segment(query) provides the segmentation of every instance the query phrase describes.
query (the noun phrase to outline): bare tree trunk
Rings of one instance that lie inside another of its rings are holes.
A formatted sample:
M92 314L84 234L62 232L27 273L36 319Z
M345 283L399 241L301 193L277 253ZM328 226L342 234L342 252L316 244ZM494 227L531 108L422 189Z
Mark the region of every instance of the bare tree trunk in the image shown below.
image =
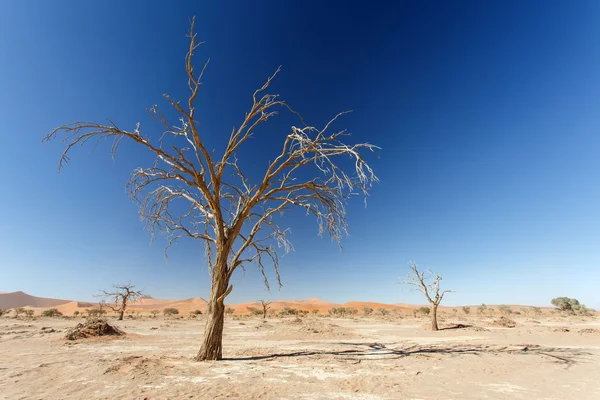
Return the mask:
M119 316L118 320L120 320L120 321L124 319L124 311L122 308L119 312Z
M224 301L228 291L227 266L226 253L224 258L218 256L213 270L212 287L207 310L208 314L204 334L203 342L200 350L195 361L222 360L222 341L224 322L225 308Z
M431 313L431 319L432 327L432 331L438 331L437 316L437 309L438 305L434 304L432 304Z

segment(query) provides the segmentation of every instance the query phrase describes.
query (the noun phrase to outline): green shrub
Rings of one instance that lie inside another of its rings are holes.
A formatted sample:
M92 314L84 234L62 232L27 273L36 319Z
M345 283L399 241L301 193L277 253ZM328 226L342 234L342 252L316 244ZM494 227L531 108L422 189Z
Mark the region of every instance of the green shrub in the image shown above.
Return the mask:
M592 310L588 309L585 305L580 303L577 299L573 298L563 297L559 297L552 299L551 303L560 310L559 311L571 314L590 315Z
M429 315L431 311L432 310L428 307L422 306L417 309L418 312L424 315Z
M47 317L63 316L62 315L62 313L55 308L50 308L52 309L45 310L42 312L42 316Z

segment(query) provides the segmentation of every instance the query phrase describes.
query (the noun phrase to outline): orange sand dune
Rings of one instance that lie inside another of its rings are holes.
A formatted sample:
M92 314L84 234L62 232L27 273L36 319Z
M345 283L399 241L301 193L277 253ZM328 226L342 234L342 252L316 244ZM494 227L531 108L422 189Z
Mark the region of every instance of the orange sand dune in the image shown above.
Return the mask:
M35 297L19 291L17 292L0 292L0 309L6 309L18 307L25 307L38 310L36 315L49 308L56 308L65 315L72 315L76 311L82 312L87 309L98 308L98 303ZM331 308L338 307L355 308L361 313L364 306L374 309L382 308L390 310L399 310L406 313L412 313L412 309L428 304L414 305L401 303L391 304L353 301L342 304L331 303L317 298L302 300L273 300L269 306L270 310L280 310L288 307L308 311L316 309L322 314L326 314ZM198 297L180 300L145 298L129 304L128 309L134 312L142 312L146 313L155 310L161 311L167 308L177 308L180 314L185 315L194 310L199 310L205 313L207 308L207 300ZM261 302L248 302L239 304L227 304L234 309L234 314L249 314L252 308L262 310ZM462 306L440 306L440 310L448 311ZM515 312L527 306L519 305L509 305ZM487 305L488 309L494 312L498 310L499 305ZM468 306L475 310L479 305ZM545 311L552 307L541 307Z
M6 309L18 307L24 307L28 306L33 307L54 307L71 302L71 300L67 300L44 298L32 296L21 291L9 293L0 293L0 309Z
M342 307L351 308L355 308L361 312L364 307L375 309L379 308L388 309L395 309L408 311L412 311L413 306L393 304L388 304L373 302L347 302L342 305Z

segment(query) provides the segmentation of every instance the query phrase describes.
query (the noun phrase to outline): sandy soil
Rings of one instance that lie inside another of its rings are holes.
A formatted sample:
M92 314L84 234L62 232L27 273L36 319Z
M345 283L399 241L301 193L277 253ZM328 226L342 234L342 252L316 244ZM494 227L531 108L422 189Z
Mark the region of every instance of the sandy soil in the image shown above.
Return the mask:
M447 319L441 327L459 323L473 326L430 333L424 329L425 319L406 318L398 321L385 321L374 318L338 319L308 317L299 321L292 319L227 319L224 343L224 361L200 363L191 360L198 349L203 327L203 320L176 319L110 321L128 334L122 338L98 338L70 341L64 339L67 330L82 320L46 319L27 320L2 317L0 321L0 399L270 399L600 399L600 318L519 320L516 328L502 328L491 325L491 319Z

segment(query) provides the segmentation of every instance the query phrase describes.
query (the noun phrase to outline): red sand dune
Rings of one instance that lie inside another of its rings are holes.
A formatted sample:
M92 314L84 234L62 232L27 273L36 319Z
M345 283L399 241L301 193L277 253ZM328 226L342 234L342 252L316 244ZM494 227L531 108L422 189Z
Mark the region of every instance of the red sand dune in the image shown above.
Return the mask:
M56 308L65 315L72 315L76 311L82 312L87 309L99 307L97 303L35 297L21 291L9 293L0 292L0 309L6 309L18 307L25 307L39 309L38 315L43 309ZM316 309L322 314L326 314L330 308L337 307L356 308L360 314L364 306L374 309L382 308L390 310L399 310L405 313L412 313L412 310L421 306L401 303L391 304L372 302L349 302L342 304L331 303L317 298L313 298L305 300L273 300L269 306L270 310L280 310L286 307L309 311ZM183 316L196 309L206 313L207 305L207 300L198 297L181 300L176 300L145 298L130 304L128 309L135 312L149 312L153 310L161 311L167 308L176 308ZM249 314L252 308L262 310L262 307L259 302L248 302L239 304L227 304L234 309L234 314ZM456 307L458 312L461 306L441 306L440 310L449 311ZM488 309L497 311L498 305L487 305ZM516 311L525 306L511 305L512 310ZM469 306L474 313L478 306ZM544 311L550 308L543 307Z

